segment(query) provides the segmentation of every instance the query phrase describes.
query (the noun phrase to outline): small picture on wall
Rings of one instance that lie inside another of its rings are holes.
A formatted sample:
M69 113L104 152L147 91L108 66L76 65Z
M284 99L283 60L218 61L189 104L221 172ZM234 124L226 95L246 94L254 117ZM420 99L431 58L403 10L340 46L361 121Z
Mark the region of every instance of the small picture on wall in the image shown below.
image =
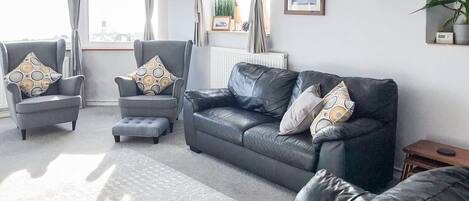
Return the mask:
M212 30L215 31L230 31L230 27L231 17L229 16L214 16L213 19L212 26Z
M325 0L283 0L285 1L285 5L284 12L285 14L304 15L325 15Z

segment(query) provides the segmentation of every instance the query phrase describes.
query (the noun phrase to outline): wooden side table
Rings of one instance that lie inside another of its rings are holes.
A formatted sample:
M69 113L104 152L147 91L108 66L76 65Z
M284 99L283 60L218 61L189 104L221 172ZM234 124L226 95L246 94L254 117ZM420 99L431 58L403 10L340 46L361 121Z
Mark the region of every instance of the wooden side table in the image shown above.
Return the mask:
M438 143L427 140L422 140L415 143L405 147L403 150L406 155L403 166L403 170L401 176L401 181L416 173L432 169L449 166L458 166L469 167L469 150L464 149L448 145ZM446 148L455 151L456 155L454 156L446 156L438 153L437 150L441 148Z

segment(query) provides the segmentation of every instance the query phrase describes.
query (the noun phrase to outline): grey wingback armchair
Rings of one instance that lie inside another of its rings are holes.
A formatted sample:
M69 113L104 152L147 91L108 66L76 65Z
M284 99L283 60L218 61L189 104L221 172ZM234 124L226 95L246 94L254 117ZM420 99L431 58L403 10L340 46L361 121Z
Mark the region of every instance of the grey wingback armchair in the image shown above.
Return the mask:
M76 123L78 116L81 98L79 94L84 77L82 76L74 76L76 77L63 78L51 85L45 93L38 97L30 98L24 95L16 84L5 84L7 100L10 116L17 125L21 132L23 141L26 139L26 130L32 128L58 124L61 123L72 122L72 129L75 130ZM63 64L65 53L65 40L59 40L57 41L25 42L11 43L0 43L0 64L4 74L6 74L16 68L23 60L28 53L33 52L43 64L50 67L59 73L62 73Z
M170 72L180 79L176 80L173 85L162 91L161 94L154 96L146 96L139 90L134 80L129 77L119 76L114 79L118 86L120 95L119 102L122 117L166 117L170 122L170 133L173 129L173 125L177 118L182 108L182 95L186 88L191 57L192 47L192 41L140 41L138 40L134 42L134 51L137 67L142 66L152 58L157 55L159 56L166 67Z

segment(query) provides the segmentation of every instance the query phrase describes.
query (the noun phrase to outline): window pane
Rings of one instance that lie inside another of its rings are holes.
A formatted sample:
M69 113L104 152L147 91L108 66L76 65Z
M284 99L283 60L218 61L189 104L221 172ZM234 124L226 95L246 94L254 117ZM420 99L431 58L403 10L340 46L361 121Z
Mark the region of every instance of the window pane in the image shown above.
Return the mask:
M144 0L89 0L89 38L90 42L131 42L137 39L143 39L143 34L145 18L145 9Z
M1 41L37 40L48 40L62 38L69 40L71 30L70 26L67 1L65 0L0 0L0 23L1 27L0 36Z

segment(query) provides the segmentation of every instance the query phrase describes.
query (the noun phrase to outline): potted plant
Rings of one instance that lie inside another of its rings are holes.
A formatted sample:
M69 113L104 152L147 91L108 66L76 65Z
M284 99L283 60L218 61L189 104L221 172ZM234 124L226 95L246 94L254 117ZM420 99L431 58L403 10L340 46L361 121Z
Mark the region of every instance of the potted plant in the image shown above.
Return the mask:
M445 29L448 25L453 24L453 29L455 36L456 44L469 45L469 0L428 0L427 4L422 8L413 13L423 10L435 7L441 6L446 8L452 11L453 13L452 17L443 24L442 29Z

